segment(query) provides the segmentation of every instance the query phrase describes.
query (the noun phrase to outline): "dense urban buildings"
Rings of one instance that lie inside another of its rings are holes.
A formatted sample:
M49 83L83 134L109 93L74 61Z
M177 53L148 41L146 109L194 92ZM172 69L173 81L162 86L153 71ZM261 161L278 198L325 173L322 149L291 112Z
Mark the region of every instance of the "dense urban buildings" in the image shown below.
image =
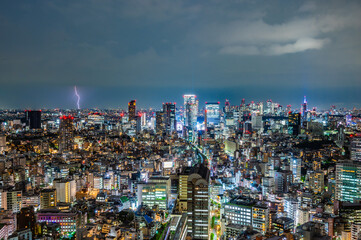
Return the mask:
M0 200L0 236L5 239L118 239L291 239L297 240L314 239L361 239L361 162L358 156L361 127L360 110L335 109L309 110L305 100L302 104L302 110L283 107L270 99L266 103L242 100L240 104L210 102L200 105L194 94L184 95L184 106L179 107L174 103L166 102L153 109L136 109L135 101L130 101L127 110L88 109L76 110L43 109L39 111L2 110L0 117Z
M286 0L176 1L172 0L44 1L12 0L0 2L0 240L339 240L361 240L361 0L315 0L295 1Z

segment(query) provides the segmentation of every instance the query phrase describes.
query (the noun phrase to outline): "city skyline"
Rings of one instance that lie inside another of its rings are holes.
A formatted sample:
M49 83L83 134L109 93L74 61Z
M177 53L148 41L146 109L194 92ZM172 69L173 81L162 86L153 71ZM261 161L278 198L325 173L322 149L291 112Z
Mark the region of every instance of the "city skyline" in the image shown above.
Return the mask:
M44 100L46 103L42 102L38 99L39 95L34 101L28 101L25 103L5 105L0 105L0 109L26 109L30 110L43 109L111 109L119 109L126 110L128 106L127 104L130 99L142 99L145 101L138 101L137 106L141 109L161 109L164 102L171 102L176 103L177 106L183 102L183 96L187 94L192 94L196 95L199 101L200 108L204 108L207 102L219 102L222 107L227 99L233 106L241 105L244 99L248 105L252 102L265 104L269 100L279 104L285 108L289 105L291 105L293 110L300 109L304 98L306 95L294 96L287 99L287 96L263 97L257 97L246 95L227 94L227 92L218 91L218 94L213 94L207 97L207 95L200 95L190 91L176 96L172 96L164 99L161 95L148 95L145 99L141 97L140 98L130 97L126 99L114 97L117 100L112 100L110 104L99 104L99 102L103 97L95 98L100 94L96 94L96 91L89 91L89 89L79 89L76 87L77 91L75 92L73 87L68 87L66 94L57 92L58 96L51 95L59 100L60 104L50 104ZM322 97L315 95L310 95L316 98L314 99L308 96L306 97L311 100L309 105L310 109L315 108L322 111L327 110L334 106L337 108L346 108L351 109L356 108L360 108L361 104L357 102L353 104L345 104L341 102L331 101L329 104L322 101ZM109 94L105 97L108 98L114 99ZM49 97L50 93L47 93L44 97ZM28 92L30 98L33 92ZM213 89L212 93L217 93L217 91ZM131 92L127 94L131 97ZM94 98L90 98L92 94ZM248 96L246 98L241 96ZM147 100L152 100L151 102Z
M0 240L36 239L101 240L361 240L361 0L308 0L300 1L278 0L52 0L0 1Z
M206 2L142 1L110 1L44 2L40 1L30 4L26 1L2 2L0 10L0 31L3 36L0 41L0 108L72 108L74 104L73 88L76 84L83 97L83 107L115 108L135 97L146 107L154 107L163 101L180 101L183 94L189 92L197 94L205 101L222 101L226 98L237 104L243 98L259 101L273 99L283 104L297 104L302 96L307 95L315 105L325 109L331 105L351 107L360 107L361 97L358 93L361 89L360 47L361 5L359 1L326 1L313 1L297 2L280 0L275 4L265 1Z

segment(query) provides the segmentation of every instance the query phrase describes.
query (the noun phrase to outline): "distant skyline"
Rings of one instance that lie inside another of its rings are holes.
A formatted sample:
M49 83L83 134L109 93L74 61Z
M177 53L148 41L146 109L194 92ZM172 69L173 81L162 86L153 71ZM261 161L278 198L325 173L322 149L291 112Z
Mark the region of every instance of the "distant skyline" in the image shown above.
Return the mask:
M193 93L199 97L201 105L206 101L219 101L223 104L226 98L230 99L231 104L238 105L243 97L248 101L264 101L270 99L283 105L290 104L295 108L299 108L305 94L308 98L310 107L328 108L332 105L361 108L361 1L319 1L255 0L225 1L215 0L199 1L155 0L109 1L84 0L74 1L20 1L0 1L0 108L77 108L74 88L75 84L81 97L80 108L125 108L128 100L135 99L140 107L160 108L163 102L172 101L182 106L182 94Z
M272 97L266 97L267 89L263 89L262 93L264 97L256 97L249 93L245 90L241 92L237 89L210 89L193 91L189 91L181 89L170 89L163 88L153 89L150 94L145 96L140 93L149 91L149 88L145 89L125 88L114 89L108 88L92 89L84 87L77 87L79 95L81 96L80 105L80 109L94 108L105 109L122 109L126 110L128 102L133 99L137 100L137 109L142 108L146 108L161 109L164 102L175 102L178 107L183 105L183 94L195 94L200 103L200 107L204 106L206 102L219 102L223 107L227 98L232 105L240 105L244 97L248 105L251 101L260 102L265 102L269 99L280 104L284 107L290 103L293 109L300 109L303 102L304 95L294 95L294 91L285 91L281 89ZM39 92L27 91L22 93L23 97L32 99L22 104L21 100L15 95L9 98L15 102L11 107L4 107L0 106L0 109L10 108L13 109L44 109L48 108L77 109L77 98L74 92L74 87L64 87L60 89L48 90L40 87ZM338 89L334 89L334 96L318 93L320 92L312 92L308 91L309 95L306 95L309 109L316 107L320 110L330 109L331 105L336 105L337 108L345 107L350 108L361 106L356 102L352 105L347 105L337 101L341 99L337 94ZM356 89L350 89L347 91L356 95L358 90ZM53 99L53 103L48 103L46 99ZM328 104L328 102L333 102L333 104ZM55 102L61 102L60 105ZM112 104L103 104L108 102ZM40 96L41 93L46 95Z

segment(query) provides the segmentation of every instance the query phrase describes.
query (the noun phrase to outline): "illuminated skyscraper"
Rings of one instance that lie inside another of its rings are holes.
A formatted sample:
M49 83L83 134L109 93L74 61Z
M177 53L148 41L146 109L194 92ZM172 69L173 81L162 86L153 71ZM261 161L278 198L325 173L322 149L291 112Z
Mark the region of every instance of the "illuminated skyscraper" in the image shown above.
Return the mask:
M176 130L176 104L174 103L164 103L163 106L164 117L165 129L167 133L168 134L169 134Z
M136 119L136 100L131 100L128 104L128 111L129 117L129 121L136 120L135 117Z
M209 219L209 182L210 172L208 168L201 164L202 165L195 166L189 173L187 181L187 203L188 225L188 232L192 239L208 239Z
M343 161L336 164L336 199L340 201L354 202L355 201L361 200L361 162L357 161Z
M188 219L188 235L194 239L208 239L208 227L209 205L209 179L210 173L208 168L203 165L197 165L193 167L184 167L181 172L179 176L179 187L178 206L178 210L183 213L187 213Z
M230 111L230 103L228 99L226 99L225 104L225 108L224 109L226 113Z
M218 102L214 102L210 103L206 102L207 121L207 126L214 125L219 125L220 123L220 103Z
M272 100L267 100L266 104L266 108L264 112L267 114L273 114L274 112Z
M288 131L290 135L296 136L300 134L301 118L300 113L294 113L290 112L288 118Z
M142 112L144 113L141 113L141 124L142 126L146 126L147 122L147 117L146 112Z
M185 126L192 127L190 128L195 128L197 122L198 108L198 102L196 99L196 95L184 95L184 100L185 118Z
M165 119L164 114L165 116L164 112L160 111L157 111L156 114L156 133L159 135L163 135L163 134L165 131L165 124L164 117Z
M307 121L307 101L306 96L304 96L304 100L301 106L302 119L303 121Z
M351 160L357 161L361 161L361 137L353 137L351 141L351 150L350 148L351 156Z
M75 117L69 116L63 116L61 117L60 118L59 137L59 151L71 151L73 148L74 128L73 122L74 118Z
M291 159L292 167L293 181L296 182L300 182L301 178L301 168L302 160L303 159L294 157Z
M256 130L257 131L263 129L263 122L262 115L254 114L251 115L252 130Z

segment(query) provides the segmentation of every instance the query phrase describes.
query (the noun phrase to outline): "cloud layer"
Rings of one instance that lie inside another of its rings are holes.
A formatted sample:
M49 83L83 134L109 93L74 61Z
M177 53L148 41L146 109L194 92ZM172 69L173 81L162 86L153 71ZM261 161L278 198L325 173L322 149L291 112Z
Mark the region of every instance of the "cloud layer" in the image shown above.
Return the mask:
M241 19L221 23L217 22L207 27L199 36L201 40L209 43L219 48L219 53L223 54L242 55L278 55L302 52L308 50L317 50L321 49L329 42L333 34L339 34L345 30L353 31L360 28L361 24L361 10L360 6L351 4L339 8L330 8L324 12L324 6L317 6L315 2L308 2L299 7L291 18L280 20L279 23L268 23L264 20L267 14L263 14L255 13L255 18ZM212 39L207 41L206 39Z
M171 89L188 89L188 91L223 89L256 89L261 86L268 90L270 95L275 93L279 94L278 88L297 89L301 97L308 91L338 89L343 87L361 90L361 2L356 0L348 2L336 0L327 1L251 0L210 0L206 1L154 0L115 1L111 0L47 1L30 2L21 1L4 1L0 3L0 85L4 89L0 101L9 105L9 95L17 95L12 89L33 87L39 89L57 87L61 89L76 85L95 89L110 88L128 89L165 87ZM179 91L170 95L183 95ZM255 96L260 92L254 91ZM348 93L341 93L346 97Z

